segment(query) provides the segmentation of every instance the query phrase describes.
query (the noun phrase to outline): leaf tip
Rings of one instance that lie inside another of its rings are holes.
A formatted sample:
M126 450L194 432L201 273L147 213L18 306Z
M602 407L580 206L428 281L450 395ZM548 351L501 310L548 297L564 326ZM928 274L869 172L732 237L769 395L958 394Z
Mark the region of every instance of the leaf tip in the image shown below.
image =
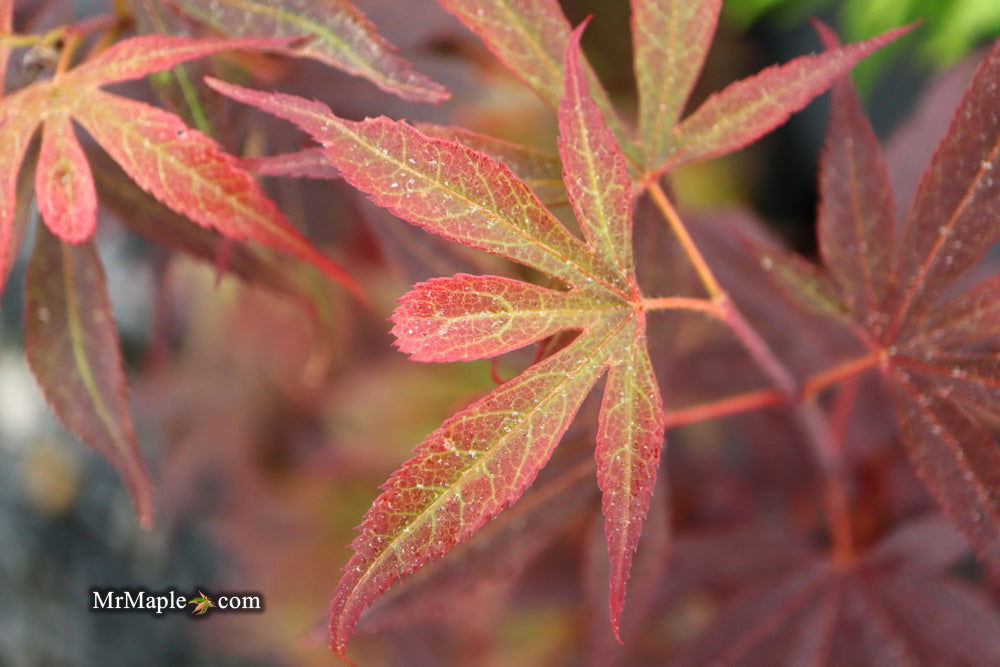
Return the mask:
M811 16L809 19L810 23L819 36L824 47L828 49L835 48L840 46L840 41L836 32L826 23L817 17Z
M620 629L621 604L616 605L612 604L610 611L610 623L612 632L615 639L618 644L624 646L625 644L621 636Z
M155 515L155 511L151 497L145 498L136 501L136 508L139 528L147 532L153 530Z
M575 54L579 51L583 33L592 20L594 15L590 14L583 18L577 26L571 32L564 52L567 64L569 62L570 54Z

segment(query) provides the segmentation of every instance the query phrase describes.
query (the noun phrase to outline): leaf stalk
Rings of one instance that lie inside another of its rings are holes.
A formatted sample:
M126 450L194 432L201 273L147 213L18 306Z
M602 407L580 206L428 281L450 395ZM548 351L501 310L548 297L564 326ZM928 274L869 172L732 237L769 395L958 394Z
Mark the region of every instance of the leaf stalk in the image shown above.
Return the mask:
M692 264L710 298L695 309L714 314L729 327L758 366L777 388L777 392L756 392L720 401L699 408L689 408L681 416L684 422L667 415L668 425L674 425L774 405L790 406L794 418L809 444L823 480L822 500L831 542L831 558L836 566L846 566L854 561L855 555L851 526L850 505L845 462L839 445L822 410L811 398L823 387L875 365L878 359L874 353L826 371L810 379L811 385L801 386L789 369L777 356L767 342L745 317L718 281L677 212L655 178L651 174L643 184L671 228ZM673 307L690 307L695 299L685 299ZM657 303L661 300L648 300Z
M662 213L689 258L703 285L711 298L716 300L723 296L724 292L700 251L695 244L682 220L656 180L645 181L645 186L656 205Z

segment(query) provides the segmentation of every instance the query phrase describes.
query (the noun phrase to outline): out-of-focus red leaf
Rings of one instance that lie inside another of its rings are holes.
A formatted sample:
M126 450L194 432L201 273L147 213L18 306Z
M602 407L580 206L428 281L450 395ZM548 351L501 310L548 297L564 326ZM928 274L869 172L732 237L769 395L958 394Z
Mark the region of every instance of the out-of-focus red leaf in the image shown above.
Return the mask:
M785 122L791 114L801 109L864 58L909 31L910 26L892 30L871 39L828 50L821 54L799 57L783 65L770 67L751 77L732 84L709 98L674 129L673 148L660 170L723 155L747 145Z
M709 629L680 656L677 665L692 666L713 664L746 665L807 664L823 651L822 642L816 641L816 635L828 632L833 620L827 607L838 591L830 586L829 571L822 563L817 563L757 587L724 610Z
M832 639L829 652L828 663L833 666L876 665L916 667L921 664L919 656L908 643L883 603L867 587L853 578L849 578L844 583L839 616L836 620L836 633Z
M957 582L944 578L941 572L962 555L961 540L938 516L903 524L848 567L836 567L813 558L790 568L791 572L772 569L770 574L749 570L742 579L745 588L720 610L706 631L682 652L679 665L719 664L752 666L815 664L834 665L865 665L978 664L991 661L999 646L996 641L998 622L989 602ZM684 540L678 542L677 557L683 560ZM714 573L708 572L709 579L693 585L710 586ZM730 551L725 554L731 561L735 552ZM679 568L676 577L687 571Z
M44 95L40 88L33 91L24 91L0 100L0 144L3 148L0 152L0 293L15 258L17 240L15 226L18 196L18 177L27 148L43 114L45 106ZM12 98L21 100L17 105L11 103Z
M984 665L1000 663L1000 625L995 608L987 599L952 581L915 579L897 576L877 580L872 588L890 611L895 625L903 633L922 664L939 665Z
M0 98L4 96L8 61L11 49L4 39L4 35L10 35L13 31L13 10L14 0L0 0Z
M868 554L867 559L871 565L909 574L930 575L937 575L958 561L968 550L967 543L951 522L939 514L934 514L929 516L909 521L888 535Z
M898 275L901 294L895 313L892 334L908 319L923 312L943 290L1000 240L1000 179L996 175L1000 168L1000 98L1000 40L997 40L977 70L972 82L953 118L948 133L938 148L917 192L905 226Z
M784 363L797 377L807 377L847 360L864 356L867 350L853 329L844 307L831 289L829 279L818 274L777 242L756 218L742 211L735 210L706 215L688 215L687 220L692 235L723 285L748 319L774 350L779 350ZM728 367L724 379L731 387L737 376L736 367ZM748 370L759 377L759 370L750 363ZM800 284L794 284L799 277L808 279ZM756 386L765 386L762 378Z
M915 332L908 345L931 345L936 348L947 351L968 345L997 339L1000 335L1000 285L1000 275L994 275L972 288L947 301L935 306L921 324L921 329Z
M570 33L570 26L557 0L439 0L441 5L481 38L497 59L528 85L551 107L558 108L563 94L563 60ZM589 65L584 64L585 74L592 95L610 127L624 147L631 149L629 135L620 121L606 93Z
M332 165L319 148L310 148L295 152L263 157L245 158L242 163L247 169L262 176L301 178L309 178L325 180L335 180L340 178L340 173Z
M841 325L850 325L851 313L843 301L842 294L828 272L793 252L767 231L763 223L742 212L737 215L725 215L725 235L733 239L745 258L740 262L753 261L763 279L775 288L783 301L801 311L834 321ZM715 225L714 215L698 226L705 228Z
M706 590L732 592L746 586L748 582L768 579L810 566L815 562L815 555L810 547L786 525L762 521L723 530L717 529L681 533L674 538L671 553L671 574L666 581L668 592L683 593ZM733 554L739 554L740 558L733 558Z
M885 150L885 158L896 203L898 218L905 216L912 204L926 166L931 160L935 149L947 132L952 115L959 104L976 68L978 59L971 56L958 65L947 69L932 78L913 105L911 114L898 125L889 138Z
M903 443L918 474L938 500L947 515L970 539L974 547L987 564L996 571L1000 571L1000 452L993 438L952 401L927 390L927 382L917 382L902 370L895 370L885 379L893 398L902 433Z
M821 251L826 265L839 287L847 305L859 320L878 337L888 324L885 320L886 301L892 287L894 250L895 210L888 176L877 139L862 109L860 100L849 81L844 79L834 85L831 97L831 116L820 167L820 189L822 196L818 217L818 231ZM836 49L839 43L834 33L817 22L825 48Z
M446 89L413 69L409 63L394 54L395 48L379 34L364 14L350 0L220 0L210 3L193 0L170 0L188 15L222 34L233 37L292 37L305 38L300 45L292 45L282 50L290 55L314 59L369 80L384 90L406 99L422 102L439 102L449 97Z
M126 383L117 337L106 290L104 274L97 254L90 245L71 246L55 238L43 228L38 228L35 248L27 269L25 327L25 346L28 362L49 403L66 428L105 457L118 470L131 492L140 524L149 528L153 517L152 489L147 471L138 450L126 399Z
M278 292L291 295L306 302L306 297L283 266L262 254L259 250L237 242L233 242L215 231L194 224L184 216L170 209L142 190L131 180L105 155L90 154L89 158L101 200L123 224L156 244L182 252L206 262L217 265L222 245L227 243L225 269L248 283L262 285Z
M635 70L639 99L638 136L646 165L652 169L663 163L671 149L673 128L679 119L702 67L715 31L722 0L691 2L684 0L632 0L632 16L631 20Z
M69 243L79 243L90 238L96 228L96 217L97 203L94 183L88 162L74 132L69 114L57 111L49 114L43 125L42 141L36 172L36 193L39 211L44 221L56 236Z
M453 275L458 273L481 274L487 272L484 258L470 250L465 255L461 252L466 249L408 224L389 212L359 197L358 205L361 216L373 234L385 259L407 284L413 284L443 275Z
M92 91L87 102L74 110L74 116L132 179L166 205L204 226L215 229L234 239L251 239L286 251L313 264L331 278L360 295L360 287L345 270L310 244L285 218L252 177L239 167L235 159L222 151L215 141L197 131L188 129L179 117L148 105L99 91Z
M121 41L80 65L49 80L36 82L0 100L0 258L0 275L6 276L20 232L16 229L17 177L28 144L38 123L45 123L35 180L38 206L44 220L57 236L75 243L85 242L94 232L96 199L91 171L71 124L79 121L138 184L172 209L235 238L250 238L299 255L358 293L356 283L337 265L313 248L285 219L252 178L210 138L188 129L178 117L150 106L98 90L102 85L141 77L182 62L230 48L260 48L286 44L287 40L206 40L153 36ZM68 428L114 463L131 490L141 523L151 522L152 504L148 479L137 452L124 396L124 376L100 266L90 247L70 248L49 241L42 231L29 272L29 301L34 309L26 319L28 358L54 409Z
M968 354L954 355L940 354L931 361L924 361L903 357L895 357L896 365L901 371L931 383L935 394L943 397L962 398L996 414L1000 414L1000 361L995 354Z
M980 66L922 182L909 215L901 244L894 244L894 217L889 185L871 129L860 113L848 80L838 84L820 185L823 204L820 217L821 242L827 265L843 291L845 304L866 331L870 348L879 353L883 381L893 401L904 444L920 478L990 567L1000 572L1000 452L991 436L964 411L962 400L1000 414L1000 364L992 354L957 347L995 339L998 333L993 310L995 277L939 306L933 301L1000 238L1000 228L994 223L1000 213L1000 188L991 175L1000 157L996 126L1000 123L997 80L1000 76L1000 40ZM828 29L819 27L828 46L837 40Z

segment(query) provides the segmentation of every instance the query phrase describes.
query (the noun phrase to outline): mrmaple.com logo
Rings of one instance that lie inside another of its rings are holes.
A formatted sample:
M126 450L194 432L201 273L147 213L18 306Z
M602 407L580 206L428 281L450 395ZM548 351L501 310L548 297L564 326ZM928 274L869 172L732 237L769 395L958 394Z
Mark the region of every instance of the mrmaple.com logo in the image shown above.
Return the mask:
M192 615L204 615L209 609L230 612L256 612L263 611L263 596L259 593L222 593L209 595L199 589L196 594L189 597L173 589L160 592L151 592L144 589L95 589L90 591L91 599L90 610L101 612L142 612L160 615L169 612L189 610Z

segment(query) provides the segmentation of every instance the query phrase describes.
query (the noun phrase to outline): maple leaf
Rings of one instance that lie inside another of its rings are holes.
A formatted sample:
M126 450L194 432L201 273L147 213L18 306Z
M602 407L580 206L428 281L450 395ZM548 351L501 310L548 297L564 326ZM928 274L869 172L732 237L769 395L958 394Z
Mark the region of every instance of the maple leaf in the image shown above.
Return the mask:
M119 470L133 497L140 523L148 527L152 517L152 493L148 476L139 454L125 399L125 379L98 256L86 245L96 228L97 197L91 168L72 125L78 121L137 184L172 210L234 239L250 238L305 259L356 292L358 287L341 268L310 245L285 219L252 178L210 138L187 128L179 118L165 111L100 90L103 85L138 78L178 63L231 48L262 48L277 43L273 40L198 40L152 36L121 41L70 71L59 71L52 80L34 83L0 100L0 254L0 282L5 279L21 236L18 208L18 175L32 136L40 125L43 133L34 174L38 211L54 238L40 232L27 280L26 351L31 367L56 415L69 430L100 453Z
M59 73L53 80L35 83L0 100L0 140L6 148L0 159L0 275L5 275L14 251L12 233L17 174L28 144L37 127L42 124L42 148L36 173L36 191L43 220L57 237L72 244L89 239L96 227L96 200L93 179L71 121L79 123L114 158L137 184L169 207L234 239L250 238L288 252L317 266L330 277L360 295L358 286L340 266L314 248L284 217L247 172L212 139L186 127L179 117L162 110L100 90L102 85L139 78L191 59L234 48L269 48L281 40L194 40L176 37L147 36L124 40L68 72Z
M488 258L464 248L439 237L427 234L418 228L406 224L386 210L376 206L360 196L356 203L361 210L363 219L377 241L381 254L406 285L425 281L441 275L461 273L475 274L489 272Z
M543 204L552 206L566 202L566 193L561 177L561 165L559 157L536 149L457 127L444 126L427 123L415 123L415 127L428 136L441 137L467 146L490 156L506 165L523 181L530 186ZM253 172L268 176L303 177L321 179L335 179L341 176L321 148L308 148L297 152L249 159L244 162Z
M593 506L596 496L592 478L594 467L593 460L580 459L587 452L575 451L558 461L565 445L575 445L574 441L564 444L517 504L486 525L467 541L455 547L447 558L419 570L401 586L391 590L366 616L363 625L369 631L425 622L441 609L454 607L457 600L468 600L473 604L489 591L510 591L531 563L573 526L577 515ZM473 571L478 574L473 582L468 575ZM590 443L580 443L589 448Z
M340 174L325 156L320 148L310 148L298 151L275 155L245 158L242 163L249 170L262 176L305 178L324 180L336 180L340 178Z
M773 66L710 95L698 108L682 119L681 115L703 63L716 26L721 5L720 0L693 3L682 0L632 0L636 80L639 94L639 124L638 139L645 150L644 165L654 175L684 164L719 156L742 148L779 126L868 55L912 29L915 24L886 32L871 39L843 46L830 45L824 53L796 58L780 66Z
M566 47L570 40L570 24L556 0L439 0L440 4L482 39L493 55L516 76L522 80L546 103L554 108L558 108L564 92L562 64ZM623 149L628 153L634 152L631 135L619 118L606 92L589 64L585 62L583 66L588 88Z
M585 589L592 602L587 606L593 611L590 621L591 629L587 641L588 665L609 665L626 664L626 644L632 645L647 623L657 597L662 589L664 579L668 574L668 555L671 541L669 499L666 489L660 489L652 499L647 522L638 545L632 576L632 589L621 632L622 637L608 633L605 629L609 623L609 607L603 603L604 591L610 575L607 554L600 524L596 522L590 534L584 560Z
M704 62L717 22L722 0L632 0L633 58L639 95L639 122L634 144L592 71L585 67L587 82L605 118L632 162L630 169L642 165L649 179L680 165L719 156L742 148L784 123L792 113L797 112L868 55L910 30L913 26L895 29L865 41L834 48L818 55L800 57L733 84L709 97L700 107L681 120L683 110ZM563 92L561 58L569 37L570 27L556 0L439 0L440 4L480 37L494 55L550 105L557 108Z
M895 211L889 182L879 146L848 80L838 83L833 93L830 129L821 164L819 234L825 264L838 287L845 308L869 335L869 346L877 350L883 382L894 403L905 446L918 473L950 517L967 534L981 556L998 573L1000 565L1000 454L988 432L969 415L968 405L1000 413L1000 364L994 354L976 350L975 345L1000 335L996 310L997 275L970 290L941 302L939 296L1000 239L1000 185L993 175L1000 160L1000 92L1000 44L998 40L980 65L921 182L899 239L895 232ZM827 45L837 42L831 30L818 26Z
M660 395L647 353L644 308L634 274L631 244L631 187L624 156L587 89L579 52L580 26L566 45L565 91L559 117L564 183L586 243L571 234L507 166L465 145L428 136L407 125L380 118L356 123L335 117L324 105L281 94L266 94L210 79L210 85L228 96L290 120L311 133L346 180L398 216L435 233L530 266L566 284L568 292L495 276L458 275L421 283L402 299L393 317L397 345L420 361L456 361L495 356L568 329L581 331L571 343L454 416L417 447L416 455L390 478L367 515L334 598L331 628L334 649L343 654L348 636L364 609L395 581L471 536L491 517L518 498L550 456L585 397L604 372L608 374L597 437L597 477L602 494L611 565L611 620L616 634L630 565L655 480L664 428Z
M305 37L301 44L287 46L282 51L290 55L314 59L355 75L363 76L384 90L396 94L405 99L422 102L440 102L450 97L446 89L413 69L407 62L394 54L395 48L379 35L367 17L350 0L219 0L210 4L197 0L171 0L174 4L189 16L221 34L232 37Z
M142 190L117 167L109 157L93 151L88 156L102 205L124 225L156 244L182 252L190 256L222 267L228 273L234 275L249 284L261 285L297 299L305 311L312 312L316 306L315 295L309 295L295 280L294 274L281 264L278 258L265 255L266 249L232 241L213 230L196 225L184 216L167 207Z
M989 600L943 574L964 552L963 547L939 517L927 517L906 523L887 536L849 569L837 569L818 556L782 572L777 572L743 591L721 610L707 630L680 654L678 665L730 664L739 665L810 664L858 665L867 664L989 664L1000 655L995 637L1000 628Z
M216 606L209 597L205 595L202 591L199 591L199 595L196 597L188 601L188 605L193 604L196 606L192 611L192 615L204 615L208 610L208 609Z
M146 468L139 453L126 399L126 381L103 271L99 258L90 244L69 245L60 241L43 228L39 228L27 270L24 325L26 354L29 365L53 410L67 428L100 453L116 467L131 492L140 523L147 527L151 524L153 512L152 488Z

